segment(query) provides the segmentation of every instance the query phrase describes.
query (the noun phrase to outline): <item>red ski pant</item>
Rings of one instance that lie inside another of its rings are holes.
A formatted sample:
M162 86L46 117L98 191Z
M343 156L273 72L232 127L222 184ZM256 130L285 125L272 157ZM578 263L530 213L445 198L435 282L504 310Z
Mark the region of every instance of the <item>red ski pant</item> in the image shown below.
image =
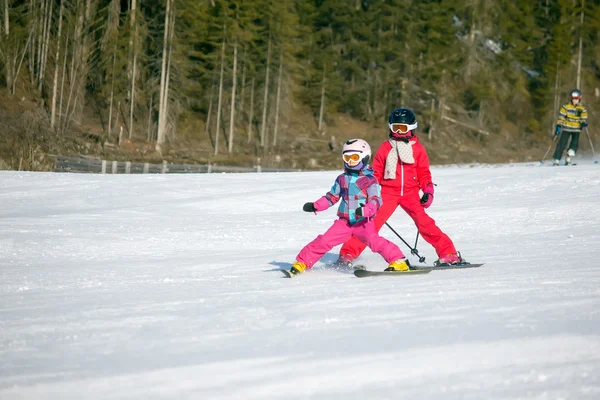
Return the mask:
M338 219L333 224L324 234L318 236L301 250L295 260L304 263L309 269L328 251L334 247L349 240L352 236L363 247L367 246L374 252L380 254L388 263L405 257L397 245L378 235L374 225L373 220L363 220L351 226L345 219Z
M377 233L399 205L413 220L418 231L425 241L432 245L436 251L438 257L456 253L456 250L453 243L447 235L437 226L435 222L430 216L426 214L425 210L420 203L420 198L418 192L403 196L393 193L387 193L382 190L382 196L383 204L375 216L374 221L374 225ZM355 237L354 237L343 245L340 251L340 255L352 260L358 257L365 250L365 245Z

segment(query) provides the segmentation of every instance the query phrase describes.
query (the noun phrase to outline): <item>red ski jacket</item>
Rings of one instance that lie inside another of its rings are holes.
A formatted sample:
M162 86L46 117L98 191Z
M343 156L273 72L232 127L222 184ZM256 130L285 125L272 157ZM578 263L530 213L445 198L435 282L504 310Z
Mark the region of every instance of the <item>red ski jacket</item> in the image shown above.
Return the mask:
M395 179L384 179L385 166L387 157L392 147L388 140L382 143L376 152L373 161L374 176L376 177L382 188L382 192L394 193L401 196L418 194L419 190L432 183L429 160L425 147L421 144L416 136L409 140L414 143L412 147L415 162L412 164L404 163L399 158L399 164L396 169L396 175Z

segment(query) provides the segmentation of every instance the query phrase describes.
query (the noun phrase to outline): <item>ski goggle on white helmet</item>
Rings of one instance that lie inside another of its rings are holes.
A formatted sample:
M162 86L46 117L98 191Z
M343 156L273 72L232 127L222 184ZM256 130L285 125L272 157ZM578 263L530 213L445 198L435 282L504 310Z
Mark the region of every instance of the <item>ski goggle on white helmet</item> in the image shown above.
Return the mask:
M351 163L356 164L368 157L370 158L371 154L371 149L369 145L365 140L361 139L349 139L344 145L342 149L342 159L347 163Z

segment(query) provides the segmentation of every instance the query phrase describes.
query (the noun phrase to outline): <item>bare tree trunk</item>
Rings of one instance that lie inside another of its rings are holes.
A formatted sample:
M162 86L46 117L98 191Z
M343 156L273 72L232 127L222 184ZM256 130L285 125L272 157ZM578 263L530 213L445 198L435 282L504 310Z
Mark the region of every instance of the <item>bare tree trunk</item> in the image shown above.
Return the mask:
M40 77L38 86L38 90L42 91L46 66L48 49L49 49L50 34L52 19L53 2L50 2L49 12L46 19L44 39L43 40L43 45L41 62L40 73Z
M217 110L215 140L215 148L214 155L218 154L219 134L221 118L222 99L223 85L224 70L225 46L225 38L223 38L221 56L221 64L220 75L219 92L218 97Z
M164 99L164 103L162 112L165 116L165 137L168 133L168 111L169 99L170 77L170 69L172 58L172 51L173 35L175 19L174 3L173 6L171 10L170 22L169 27L169 37L167 69L167 76L165 90Z
M75 86L75 80L77 76L77 70L78 68L76 50L76 46L75 44L77 40L76 32L77 28L76 27L73 36L73 46L71 59L71 63L69 85L69 93L64 113L64 121L62 127L63 132L66 131L67 127L70 122L70 117L72 113L70 106L73 99L73 93Z
M56 108L58 89L58 78L59 64L60 48L62 29L62 21L64 5L64 1L60 1L59 17L58 30L56 42L55 65L54 71L53 88L53 92L51 104L51 128L54 129L56 124Z
M36 79L40 79L40 74L42 55L42 45L44 42L44 24L46 12L46 2L43 0L39 0L41 1L40 6L40 13L38 27L38 33L37 48L36 50L37 56L35 59L35 73Z
M160 152L165 139L166 117L162 111L164 108L164 104L166 100L165 96L166 80L169 78L166 76L167 70L168 45L169 29L169 19L171 0L167 0L166 3L165 24L163 42L163 53L161 71L160 93L159 100L159 116L157 133L156 150Z
M114 104L114 90L116 69L117 39L119 35L119 22L120 0L111 0L108 11L107 20L104 33L101 44L101 49L108 49L112 40L112 56L111 82L110 93L109 108L108 125L107 134L110 139L113 125L112 121ZM107 54L110 50L106 50ZM147 128L150 129L150 124ZM152 100L151 102L150 101L152 107Z
M66 130L71 121L77 107L78 95L78 80L83 58L81 49L82 49L81 39L83 34L84 14L85 14L84 7L82 0L77 0L76 16L77 14L73 35L73 39L69 86L69 94L65 112L65 119L62 128L63 132ZM71 102L74 105L71 107Z
M92 33L90 30L92 23L92 17L95 12L95 8L97 0L86 0L86 3L83 7L83 21L81 26L82 30L82 36L79 62L80 66L80 72L76 95L77 96L75 104L73 105L78 107L73 109L73 114L75 114L77 119L80 120L82 115L85 102L85 90L88 78L89 64L88 60L91 50L90 41Z
M243 63L242 74L241 86L240 101L240 105L239 109L243 118L244 103L245 97L246 75L246 71L247 67L246 62L246 50L244 51L244 55L242 58Z
M4 33L7 40L10 32L9 17L9 5L8 0L4 0ZM7 48L6 61L6 85L9 89L12 85L12 79L11 72L12 68L10 64L10 56Z
M116 61L116 52L117 50L116 39L113 51L112 75L111 78L111 86L109 106L108 128L108 132L107 133L109 138L111 136L112 124L112 116L114 96L115 69Z
M24 48L21 54L20 59L18 63L16 62L18 57L18 51L15 52L15 58L13 63L16 67L11 75L13 76L12 85L10 88L10 92L11 96L15 94L16 90L17 80L18 75L19 77L20 70L28 48L33 37L33 30L31 30Z
M271 52L271 38L269 34L268 49L266 65L265 88L264 92L263 109L261 130L260 137L260 146L263 147L265 146L265 139L267 112L268 95L269 79L270 62Z
M135 89L137 53L136 46L137 35L136 16L136 0L131 0L130 31L130 36L129 45L131 69L130 72L130 99L129 134L129 139L132 140L133 128L133 118L135 99Z
M120 109L120 101L118 101L117 108L117 110L115 122L115 128L119 127L118 126L119 114L118 110Z
M211 82L211 89L209 97L209 105L207 113L207 119L205 125L205 133L210 136L210 126L212 110L213 99L214 89L214 79L212 79Z
M250 108L248 126L248 143L250 143L252 138L252 124L254 115L254 96L255 78L252 78L251 83Z
M325 96L326 76L326 65L324 65L323 70L322 84L321 95L321 100L319 116L318 129L319 132L323 131L322 130L323 125L324 109Z
M584 14L584 10L585 0L582 0L582 8L580 20L580 26L579 45L579 49L577 69L577 82L576 87L580 90L582 90L581 83L581 76L582 54L582 42L583 32Z
M70 123L73 114L76 107L77 97L73 94L76 89L76 81L78 74L79 67L77 54L75 49L77 40L77 37L74 33L73 42L73 47L70 71L71 70L69 82L69 94L65 110L65 118L62 127L63 132L65 131ZM70 106L73 101L73 107Z
M230 126L229 133L229 140L228 153L231 154L233 150L234 127L235 123L235 100L237 81L237 42L234 46L234 54L233 67L232 80L233 78L231 101Z
M35 0L29 0L29 9L31 13L31 18L29 22L31 31L33 36L31 44L29 48L29 52L28 61L29 59L28 68L32 87L35 79L35 53L36 39L35 35L37 31L37 15L38 11Z
M59 111L58 115L59 117L58 122L59 120L59 126L62 126L63 121L63 104L64 92L65 80L67 61L68 38L68 33L65 38L65 49L64 54L62 71L61 86L60 98L59 107Z
M137 54L138 53L134 52L133 59L132 75L131 86L131 95L130 106L129 135L128 137L130 141L132 139L133 129L134 114L135 94L135 78L137 71L136 72L137 62ZM136 29L137 32L137 26Z
M9 2L10 1L6 0L4 2L4 26L5 34L8 38L10 32L9 25Z
M38 43L36 63L37 66L36 71L36 75L39 83L41 67L42 52L45 34L46 8L49 0L45 1L41 0L40 10L41 10L39 17Z
M275 148L277 144L277 135L278 131L279 115L281 95L282 76L283 56L283 52L281 52L280 57L279 63L278 80L276 100L275 121L274 127L273 142L272 146Z
M151 131L152 119L153 97L153 96L151 93L148 109L147 128L147 136L146 141L149 142L152 140L151 135L152 129Z
M0 28L0 44L3 40L7 44L1 52L3 60L4 59L6 86L9 90L10 97L15 94L17 81L22 63L25 57L29 45L33 36L34 29L34 25L31 21L28 25L30 31L22 52L20 49L20 37L13 37L11 41L10 32L10 13L9 0L5 0L4 3L3 15L4 15L2 28Z

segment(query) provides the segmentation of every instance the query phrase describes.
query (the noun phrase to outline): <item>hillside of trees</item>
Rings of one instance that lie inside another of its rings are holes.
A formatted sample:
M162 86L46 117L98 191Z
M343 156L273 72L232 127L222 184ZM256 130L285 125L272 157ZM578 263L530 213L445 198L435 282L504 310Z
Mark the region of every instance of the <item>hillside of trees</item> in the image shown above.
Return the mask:
M339 149L344 140L354 137L366 138L375 149L387 136L387 116L396 107L414 109L419 121L418 133L428 149L433 163L539 161L550 144L558 110L573 88L581 88L589 115L589 136L600 150L600 131L594 114L600 102L600 0L440 0L434 1L378 0L2 0L0 12L0 169L52 170L55 155L77 155L112 160L161 161L251 166L259 159L262 165L284 168L320 169L340 167ZM589 139L581 136L580 153L591 154Z

